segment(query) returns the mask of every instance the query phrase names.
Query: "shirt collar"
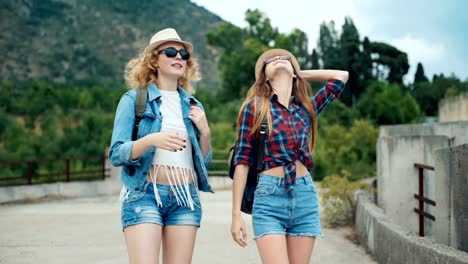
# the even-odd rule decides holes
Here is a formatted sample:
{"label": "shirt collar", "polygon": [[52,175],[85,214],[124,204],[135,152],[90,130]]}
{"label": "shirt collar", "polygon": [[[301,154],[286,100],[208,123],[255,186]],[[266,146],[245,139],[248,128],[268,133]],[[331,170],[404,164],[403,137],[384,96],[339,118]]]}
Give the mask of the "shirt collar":
{"label": "shirt collar", "polygon": [[[156,84],[154,83],[150,83],[147,88],[148,88],[148,97],[149,101],[151,101],[157,99],[161,97],[161,94]],[[194,96],[189,93],[181,87],[178,87],[177,89],[182,100],[188,103],[189,103],[192,101],[198,102]]]}
{"label": "shirt collar", "polygon": [[[297,100],[295,96],[291,96],[289,104],[291,106],[297,106],[299,105],[299,101]],[[273,101],[279,102],[278,99],[278,95],[274,92],[272,91],[269,96],[270,100]]]}

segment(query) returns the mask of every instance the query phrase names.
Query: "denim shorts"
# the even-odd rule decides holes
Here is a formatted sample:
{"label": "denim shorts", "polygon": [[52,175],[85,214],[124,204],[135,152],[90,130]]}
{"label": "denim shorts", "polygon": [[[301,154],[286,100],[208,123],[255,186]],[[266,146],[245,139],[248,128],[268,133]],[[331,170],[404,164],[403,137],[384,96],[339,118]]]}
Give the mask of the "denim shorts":
{"label": "denim shorts", "polygon": [[317,195],[314,183],[310,174],[303,177],[296,178],[296,182],[293,189],[288,192],[285,190],[284,178],[275,177],[263,174],[260,174],[255,194],[252,217],[253,221],[254,239],[270,234],[280,234],[288,236],[308,236],[313,237],[318,236],[322,236],[319,207]]}
{"label": "denim shorts", "polygon": [[154,223],[162,226],[177,225],[192,225],[200,227],[202,212],[200,201],[197,193],[197,189],[194,184],[189,184],[190,191],[194,204],[194,211],[188,206],[182,205],[178,205],[176,197],[172,191],[170,185],[156,184],[162,202],[162,206],[158,208],[155,196],[153,184],[146,184],[147,187],[145,195],[141,197],[133,197],[131,192],[127,199],[122,203],[121,214],[122,229],[128,226],[144,223]]}

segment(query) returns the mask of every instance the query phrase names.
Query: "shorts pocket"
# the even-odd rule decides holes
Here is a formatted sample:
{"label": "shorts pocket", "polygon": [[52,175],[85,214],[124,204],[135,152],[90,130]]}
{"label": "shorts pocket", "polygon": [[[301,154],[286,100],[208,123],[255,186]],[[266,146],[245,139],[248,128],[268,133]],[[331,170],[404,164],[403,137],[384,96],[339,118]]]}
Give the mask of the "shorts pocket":
{"label": "shorts pocket", "polygon": [[273,184],[269,183],[259,183],[255,191],[255,197],[261,197],[268,196],[274,193],[277,188],[277,186]]}
{"label": "shorts pocket", "polygon": [[309,183],[305,184],[305,188],[307,191],[311,191],[315,193],[316,191],[314,182],[307,182]]}
{"label": "shorts pocket", "polygon": [[190,195],[191,197],[195,202],[200,203],[200,199],[199,195],[201,194],[197,193],[197,191],[190,190]]}
{"label": "shorts pocket", "polygon": [[146,192],[147,191],[130,191],[126,200],[124,200],[124,202],[129,203],[129,202],[133,202],[137,201],[141,199],[145,196]]}

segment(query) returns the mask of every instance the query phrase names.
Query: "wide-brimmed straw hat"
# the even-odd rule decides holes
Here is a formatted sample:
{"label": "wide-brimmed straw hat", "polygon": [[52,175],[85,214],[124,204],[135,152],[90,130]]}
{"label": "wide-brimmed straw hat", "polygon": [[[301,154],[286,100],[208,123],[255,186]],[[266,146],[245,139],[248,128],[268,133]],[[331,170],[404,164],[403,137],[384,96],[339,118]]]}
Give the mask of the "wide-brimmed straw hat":
{"label": "wide-brimmed straw hat", "polygon": [[284,49],[271,49],[261,54],[256,63],[255,70],[255,78],[257,79],[261,72],[264,64],[264,62],[267,58],[279,56],[287,55],[291,57],[291,62],[295,70],[298,72],[300,71],[300,66],[296,58],[293,54],[288,51]]}
{"label": "wide-brimmed straw hat", "polygon": [[175,29],[171,28],[167,28],[158,32],[153,35],[148,46],[144,49],[144,53],[150,52],[151,51],[155,48],[167,42],[177,42],[182,44],[189,53],[192,53],[193,47],[191,43],[184,41],[181,40]]}

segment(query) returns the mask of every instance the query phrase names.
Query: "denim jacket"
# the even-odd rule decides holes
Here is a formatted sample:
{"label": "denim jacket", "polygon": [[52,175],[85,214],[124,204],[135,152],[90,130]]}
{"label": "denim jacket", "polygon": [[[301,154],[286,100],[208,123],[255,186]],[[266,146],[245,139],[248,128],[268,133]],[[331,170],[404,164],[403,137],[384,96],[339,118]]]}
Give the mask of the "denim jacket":
{"label": "denim jacket", "polygon": [[[135,117],[136,90],[132,89],[125,93],[121,98],[116,111],[111,143],[109,151],[109,159],[114,166],[123,166],[120,175],[120,179],[125,187],[135,200],[144,196],[148,183],[146,180],[156,151],[156,147],[152,146],[138,158],[134,160],[131,159],[132,147],[134,142],[131,138]],[[208,166],[211,161],[212,153],[211,148],[208,154],[204,158],[199,143],[200,133],[192,121],[188,118],[191,104],[196,104],[204,111],[202,104],[194,97],[178,86],[178,91],[181,99],[182,113],[184,122],[192,144],[193,162],[198,184],[198,190],[206,192],[214,192],[208,182],[208,175],[207,170]],[[148,99],[146,108],[142,119],[139,124],[137,139],[141,138],[149,134],[160,131],[163,117],[160,112],[159,107],[161,103],[159,90],[155,84],[151,83],[148,87]],[[128,174],[130,166],[135,166],[135,171],[132,177]]]}

